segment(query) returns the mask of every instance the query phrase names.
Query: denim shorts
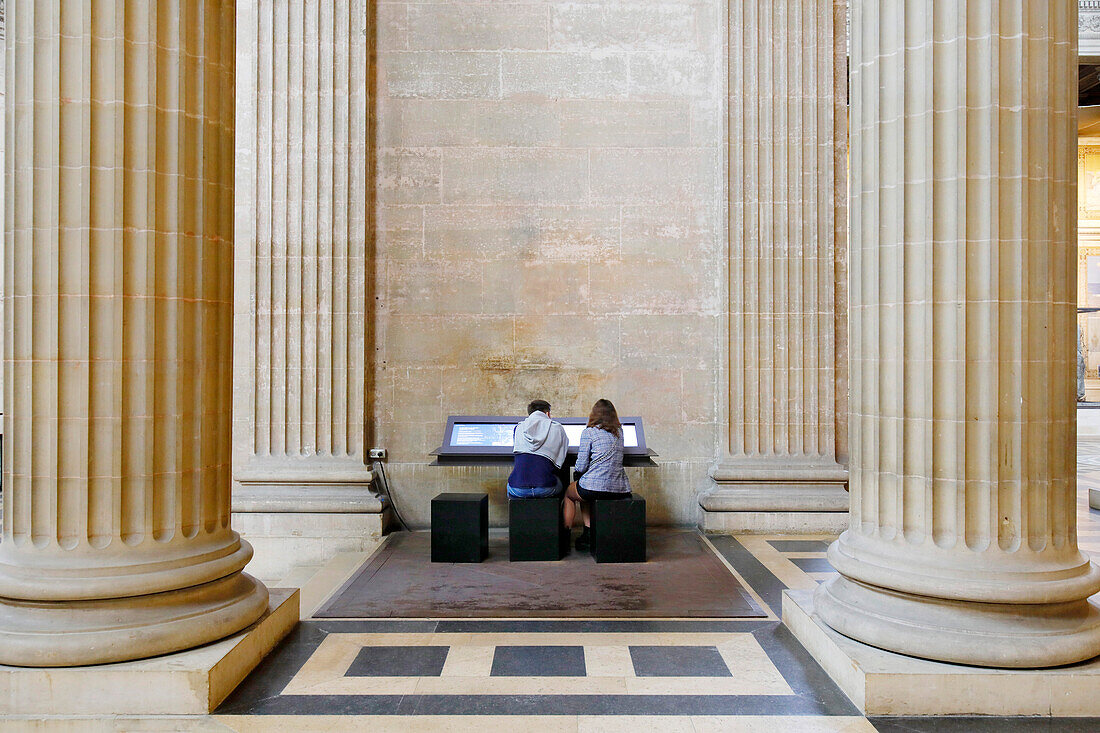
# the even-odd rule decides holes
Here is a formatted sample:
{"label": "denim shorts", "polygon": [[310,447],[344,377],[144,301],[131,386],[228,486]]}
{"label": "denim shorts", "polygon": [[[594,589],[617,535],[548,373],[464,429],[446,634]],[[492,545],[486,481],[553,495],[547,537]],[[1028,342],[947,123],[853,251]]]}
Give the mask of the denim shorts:
{"label": "denim shorts", "polygon": [[507,492],[510,497],[515,498],[546,498],[560,496],[563,492],[563,486],[558,478],[556,486],[551,487],[517,488],[507,484]]}

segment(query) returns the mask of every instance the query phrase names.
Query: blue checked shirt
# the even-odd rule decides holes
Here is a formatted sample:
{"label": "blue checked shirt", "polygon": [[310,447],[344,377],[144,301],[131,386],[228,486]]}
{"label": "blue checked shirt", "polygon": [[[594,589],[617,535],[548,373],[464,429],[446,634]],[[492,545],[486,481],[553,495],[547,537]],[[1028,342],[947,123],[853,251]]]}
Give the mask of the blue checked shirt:
{"label": "blue checked shirt", "polygon": [[580,487],[590,491],[616,492],[627,493],[632,491],[623,466],[623,440],[621,435],[614,435],[600,428],[588,427],[582,431],[575,470],[583,474],[578,481]]}

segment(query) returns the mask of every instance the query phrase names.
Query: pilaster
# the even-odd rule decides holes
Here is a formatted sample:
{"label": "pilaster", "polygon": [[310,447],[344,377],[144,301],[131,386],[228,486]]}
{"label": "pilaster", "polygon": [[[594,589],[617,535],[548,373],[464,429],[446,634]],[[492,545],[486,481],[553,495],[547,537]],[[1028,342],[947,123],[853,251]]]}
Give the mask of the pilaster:
{"label": "pilaster", "polygon": [[701,497],[705,528],[739,531],[840,530],[846,509],[846,294],[845,290],[846,12],[845,0],[784,0],[766,3],[732,0],[729,11],[729,267],[728,432],[723,455],[710,473],[715,487]]}
{"label": "pilaster", "polygon": [[[372,29],[367,0],[294,0],[278,3],[243,0],[237,3],[236,287],[235,300],[236,341],[234,399],[234,506],[247,538],[276,549],[291,532],[272,531],[273,514],[331,512],[367,515],[363,533],[381,535],[382,502],[369,491],[373,476],[367,464],[367,437],[372,405],[372,217],[373,181],[370,96]],[[325,558],[298,547],[298,562],[319,562]]]}

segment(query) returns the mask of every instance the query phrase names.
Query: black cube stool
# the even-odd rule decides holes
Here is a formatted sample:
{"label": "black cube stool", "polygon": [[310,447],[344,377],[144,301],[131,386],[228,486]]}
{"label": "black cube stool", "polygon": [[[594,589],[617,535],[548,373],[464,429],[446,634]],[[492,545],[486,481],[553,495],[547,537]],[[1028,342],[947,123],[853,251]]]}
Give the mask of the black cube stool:
{"label": "black cube stool", "polygon": [[431,500],[431,562],[466,563],[480,563],[488,557],[488,495],[484,493],[441,493]]}
{"label": "black cube stool", "polygon": [[646,503],[644,498],[637,494],[631,494],[630,499],[606,500],[599,500],[592,502],[591,515],[591,549],[597,563],[646,562]]}
{"label": "black cube stool", "polygon": [[509,499],[509,561],[558,561],[568,553],[570,534],[563,524],[562,511],[562,498],[560,497]]}

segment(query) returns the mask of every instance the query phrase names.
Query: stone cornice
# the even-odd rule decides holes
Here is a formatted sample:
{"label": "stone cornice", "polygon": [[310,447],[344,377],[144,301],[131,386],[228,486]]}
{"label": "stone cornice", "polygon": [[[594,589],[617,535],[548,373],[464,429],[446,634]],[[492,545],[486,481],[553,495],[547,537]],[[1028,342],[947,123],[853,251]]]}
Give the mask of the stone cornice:
{"label": "stone cornice", "polygon": [[1100,0],[1078,0],[1079,16],[1078,20],[1079,38],[1079,55],[1086,56],[1100,56]]}

